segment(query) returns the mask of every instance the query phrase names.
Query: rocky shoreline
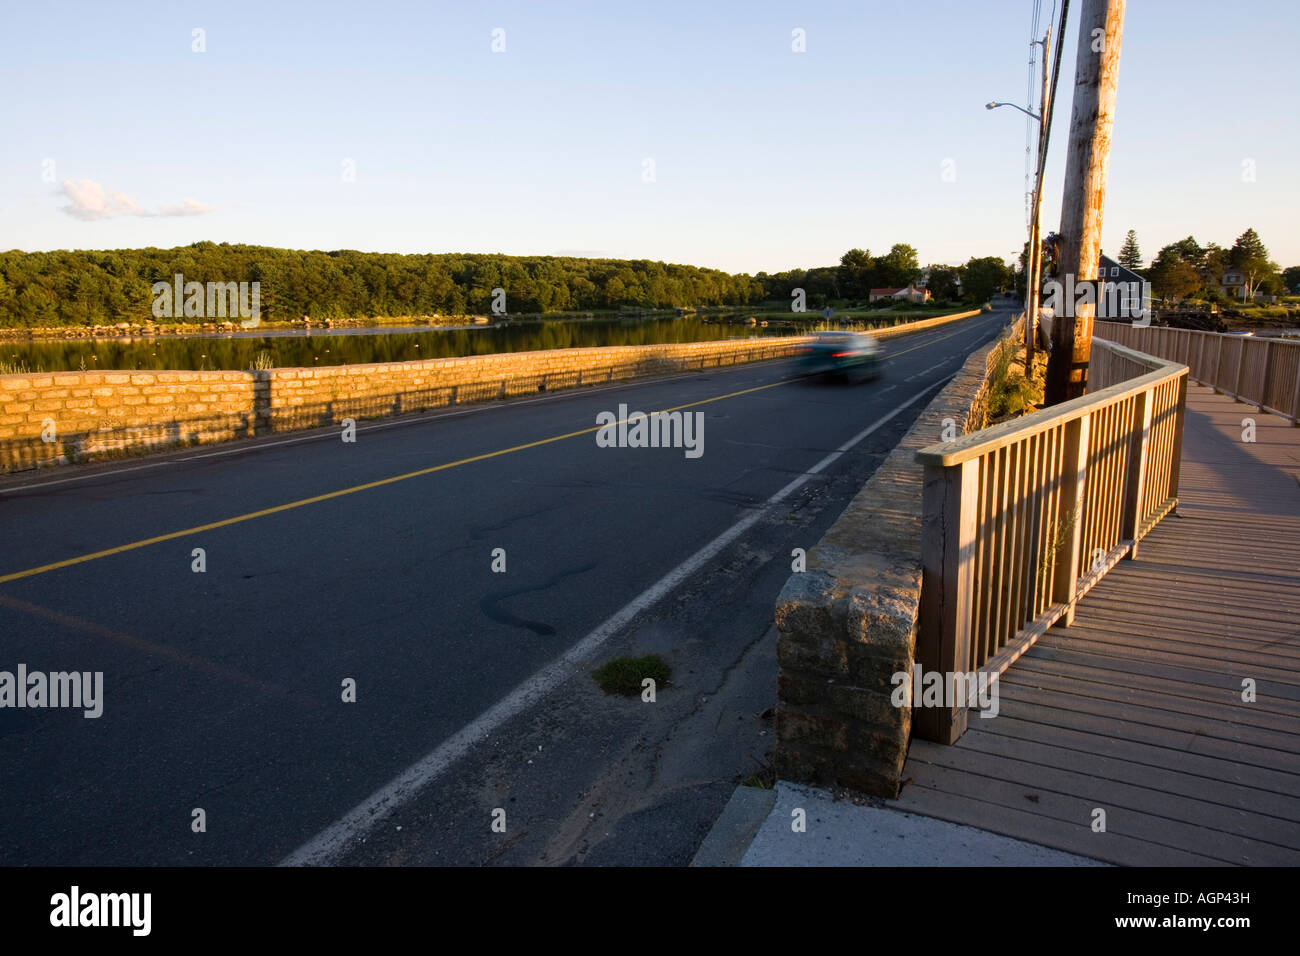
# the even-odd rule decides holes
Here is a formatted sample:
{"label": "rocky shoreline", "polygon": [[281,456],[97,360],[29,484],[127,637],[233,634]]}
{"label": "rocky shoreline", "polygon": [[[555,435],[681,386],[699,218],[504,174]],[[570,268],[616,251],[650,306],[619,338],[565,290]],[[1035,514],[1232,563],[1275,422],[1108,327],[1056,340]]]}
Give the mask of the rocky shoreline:
{"label": "rocky shoreline", "polygon": [[[32,328],[0,328],[0,340],[71,339],[81,340],[98,339],[143,338],[248,332],[238,320],[217,322],[160,324],[155,322],[133,323],[125,322],[109,325],[47,327]],[[395,325],[459,326],[490,323],[487,316],[414,316],[321,320],[304,319],[290,322],[261,322],[256,328],[273,331],[377,327]]]}
{"label": "rocky shoreline", "polygon": [[[684,310],[643,310],[619,315],[597,315],[591,312],[571,312],[542,314],[460,315],[381,316],[357,318],[316,320],[308,318],[286,322],[263,321],[256,327],[261,330],[278,331],[321,329],[342,329],[420,326],[457,328],[474,325],[504,324],[512,321],[647,317],[676,314],[680,316]],[[252,330],[243,328],[239,319],[217,322],[189,323],[127,322],[105,325],[20,328],[0,328],[0,340],[82,340],[162,337],[246,333]]]}

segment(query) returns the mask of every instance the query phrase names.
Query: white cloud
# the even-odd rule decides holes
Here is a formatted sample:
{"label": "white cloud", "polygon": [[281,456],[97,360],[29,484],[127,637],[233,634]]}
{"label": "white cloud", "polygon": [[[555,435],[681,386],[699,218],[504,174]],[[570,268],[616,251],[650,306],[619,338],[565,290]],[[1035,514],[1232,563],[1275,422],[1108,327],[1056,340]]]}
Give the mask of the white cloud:
{"label": "white cloud", "polygon": [[121,193],[108,194],[100,184],[91,180],[65,180],[62,184],[62,191],[70,203],[62,208],[67,214],[83,220],[95,220],[127,215],[141,215],[145,213],[135,200]]}
{"label": "white cloud", "polygon": [[134,199],[122,193],[108,193],[100,183],[88,179],[62,181],[62,193],[69,203],[61,208],[65,213],[76,218],[89,221],[128,216],[188,216],[203,215],[212,211],[213,207],[193,199],[186,199],[179,203],[165,204],[155,213],[145,209]]}
{"label": "white cloud", "polygon": [[166,216],[194,216],[207,214],[213,210],[212,206],[193,199],[186,199],[179,204],[165,204],[160,207],[159,215]]}

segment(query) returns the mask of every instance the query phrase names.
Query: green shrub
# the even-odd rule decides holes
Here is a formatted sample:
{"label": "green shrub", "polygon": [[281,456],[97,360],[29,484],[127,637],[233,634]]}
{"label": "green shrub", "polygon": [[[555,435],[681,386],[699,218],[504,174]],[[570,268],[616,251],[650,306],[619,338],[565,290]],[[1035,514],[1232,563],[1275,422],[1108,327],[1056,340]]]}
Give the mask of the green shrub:
{"label": "green shrub", "polygon": [[593,677],[607,694],[617,693],[626,696],[638,696],[642,691],[642,681],[646,678],[653,679],[657,687],[665,685],[670,675],[670,669],[665,661],[657,654],[650,654],[639,658],[623,657],[612,659],[593,672]]}
{"label": "green shrub", "polygon": [[993,424],[1032,412],[1043,400],[1043,388],[1046,366],[1046,355],[1040,350],[1035,353],[1034,382],[1028,381],[1024,376],[1023,355],[1019,353],[1017,344],[1012,338],[1006,338],[998,345],[989,372],[988,386],[987,424]]}

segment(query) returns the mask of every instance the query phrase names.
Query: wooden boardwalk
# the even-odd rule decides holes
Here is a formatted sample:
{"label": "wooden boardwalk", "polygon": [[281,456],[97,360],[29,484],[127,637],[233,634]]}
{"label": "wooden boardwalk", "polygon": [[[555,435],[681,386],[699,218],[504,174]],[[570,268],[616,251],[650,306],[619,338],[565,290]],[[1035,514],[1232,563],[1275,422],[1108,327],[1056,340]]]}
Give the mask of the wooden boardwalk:
{"label": "wooden boardwalk", "polygon": [[[959,822],[1113,863],[1128,865],[1300,865],[1300,431],[1284,419],[1189,385],[1179,508],[1140,544],[1137,560],[1124,560],[1081,601],[1074,626],[1053,628],[1001,677],[998,717],[986,720],[972,714],[967,733],[952,747],[913,739],[897,808]],[[1256,424],[1255,443],[1242,442],[1243,419]],[[1244,680],[1255,681],[1257,701],[1242,702]],[[1105,832],[1093,832],[1094,809],[1105,810]]]}

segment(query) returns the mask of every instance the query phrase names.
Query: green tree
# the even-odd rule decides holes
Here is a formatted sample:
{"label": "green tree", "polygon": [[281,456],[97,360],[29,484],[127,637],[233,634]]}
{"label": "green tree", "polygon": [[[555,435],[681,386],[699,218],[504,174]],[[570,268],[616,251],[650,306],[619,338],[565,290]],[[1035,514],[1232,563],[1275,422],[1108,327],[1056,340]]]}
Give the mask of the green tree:
{"label": "green tree", "polygon": [[1143,258],[1139,248],[1135,231],[1131,229],[1127,232],[1125,241],[1118,255],[1118,262],[1125,267],[1136,272],[1142,268]]}
{"label": "green tree", "polygon": [[[0,252],[0,326],[41,326],[151,320],[152,284],[182,273],[189,282],[259,282],[262,318],[269,322],[313,318],[356,318],[487,312],[493,288],[506,288],[510,312],[537,312],[639,305],[660,307],[700,304],[743,304],[763,298],[766,283],[751,276],[660,262],[489,255],[398,255],[340,250],[325,252],[199,242],[179,248],[38,253]],[[833,267],[824,284],[829,291],[835,286]]]}
{"label": "green tree", "polygon": [[1235,242],[1228,255],[1231,265],[1242,271],[1244,280],[1243,295],[1246,300],[1253,298],[1261,283],[1273,275],[1276,270],[1275,264],[1269,261],[1267,250],[1253,228],[1248,228]]}
{"label": "green tree", "polygon": [[855,248],[846,252],[841,258],[837,277],[840,290],[846,297],[859,300],[868,298],[874,272],[874,261],[869,251]]}
{"label": "green tree", "polygon": [[876,260],[875,282],[884,287],[906,287],[919,279],[921,274],[916,249],[909,245],[900,243],[892,246],[890,251]]}
{"label": "green tree", "polygon": [[933,297],[940,300],[955,300],[959,294],[958,273],[956,269],[942,265],[930,265],[927,286]]}
{"label": "green tree", "polygon": [[1300,294],[1300,266],[1292,266],[1282,270],[1282,284],[1289,294]]}
{"label": "green tree", "polygon": [[1230,263],[1228,250],[1224,249],[1215,243],[1211,242],[1205,247],[1200,265],[1198,269],[1202,287],[1207,290],[1217,290]]}
{"label": "green tree", "polygon": [[983,302],[1011,283],[1011,273],[1005,262],[999,257],[970,258],[964,269],[963,286],[965,297],[975,302]]}
{"label": "green tree", "polygon": [[16,296],[16,307],[21,320],[18,324],[33,327],[43,327],[57,325],[59,316],[58,301],[52,292],[40,285],[30,283]]}
{"label": "green tree", "polygon": [[1259,282],[1258,291],[1266,295],[1286,295],[1287,291],[1280,269],[1276,263],[1270,263],[1271,269],[1270,273]]}
{"label": "green tree", "polygon": [[1148,272],[1148,277],[1152,284],[1154,293],[1161,298],[1174,301],[1180,301],[1201,287],[1202,281],[1197,269],[1183,257],[1180,251],[1180,244],[1176,243],[1161,249]]}
{"label": "green tree", "polygon": [[1198,271],[1205,265],[1206,250],[1201,247],[1193,237],[1189,236],[1185,239],[1173,243],[1168,248],[1172,247],[1182,259]]}

